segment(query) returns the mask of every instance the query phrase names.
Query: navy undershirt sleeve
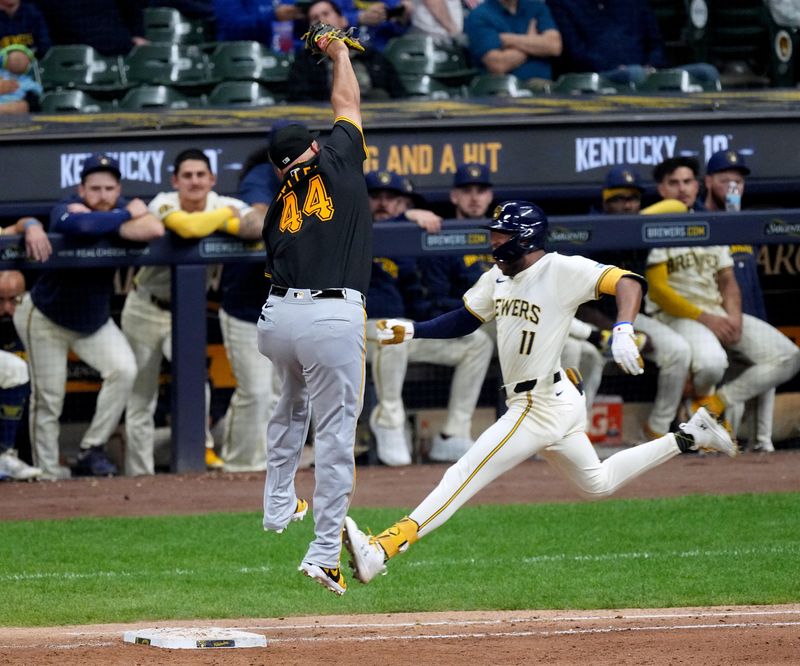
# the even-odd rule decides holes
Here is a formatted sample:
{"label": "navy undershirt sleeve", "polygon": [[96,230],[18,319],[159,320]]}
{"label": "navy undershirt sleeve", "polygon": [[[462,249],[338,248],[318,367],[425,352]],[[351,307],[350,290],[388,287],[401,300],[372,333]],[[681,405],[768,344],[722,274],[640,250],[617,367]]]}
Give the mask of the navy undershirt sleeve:
{"label": "navy undershirt sleeve", "polygon": [[457,309],[430,320],[422,322],[414,322],[414,338],[445,339],[462,337],[476,330],[481,326],[482,322],[465,307]]}

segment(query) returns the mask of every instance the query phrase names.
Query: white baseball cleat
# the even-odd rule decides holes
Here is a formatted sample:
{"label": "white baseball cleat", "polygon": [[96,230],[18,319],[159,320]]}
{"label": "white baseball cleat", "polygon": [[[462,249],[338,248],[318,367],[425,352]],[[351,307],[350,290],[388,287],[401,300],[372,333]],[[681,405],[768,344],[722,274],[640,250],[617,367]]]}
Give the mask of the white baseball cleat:
{"label": "white baseball cleat", "polygon": [[361,583],[368,584],[377,574],[385,575],[386,571],[384,560],[384,552],[381,546],[373,541],[363,532],[359,528],[353,519],[345,517],[344,545],[352,557],[350,562],[354,575]]}
{"label": "white baseball cleat", "polygon": [[412,462],[408,443],[405,436],[405,432],[403,428],[394,429],[385,427],[378,424],[376,418],[377,414],[374,411],[369,420],[370,427],[375,439],[378,459],[384,464],[388,466],[401,466],[410,465]]}
{"label": "white baseball cleat", "polygon": [[695,412],[687,423],[682,423],[679,427],[682,432],[692,436],[694,443],[691,450],[715,451],[724,453],[732,457],[737,455],[738,450],[730,435],[724,427],[710,415],[706,408],[702,407]]}

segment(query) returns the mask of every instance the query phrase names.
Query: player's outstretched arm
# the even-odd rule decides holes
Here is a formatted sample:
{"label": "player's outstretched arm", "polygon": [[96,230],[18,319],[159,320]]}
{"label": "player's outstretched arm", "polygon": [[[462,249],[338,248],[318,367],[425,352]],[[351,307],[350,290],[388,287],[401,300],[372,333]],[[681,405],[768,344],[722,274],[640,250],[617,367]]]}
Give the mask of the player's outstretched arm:
{"label": "player's outstretched arm", "polygon": [[333,62],[333,80],[331,96],[331,103],[335,118],[346,117],[360,127],[361,126],[360,91],[357,79],[350,60],[348,45],[339,40],[332,40],[326,45],[324,50]]}
{"label": "player's outstretched arm", "polygon": [[444,339],[462,337],[469,334],[478,329],[483,322],[464,306],[428,321],[415,323],[408,320],[398,319],[391,319],[379,320],[377,326],[377,337],[380,344],[398,344],[413,338],[421,338]]}

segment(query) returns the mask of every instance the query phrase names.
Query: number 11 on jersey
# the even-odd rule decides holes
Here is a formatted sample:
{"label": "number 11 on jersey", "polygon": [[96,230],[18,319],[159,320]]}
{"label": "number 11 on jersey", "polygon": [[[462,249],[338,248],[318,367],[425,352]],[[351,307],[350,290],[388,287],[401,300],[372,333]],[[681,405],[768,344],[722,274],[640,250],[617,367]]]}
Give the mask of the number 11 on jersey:
{"label": "number 11 on jersey", "polygon": [[521,339],[519,351],[520,355],[530,355],[531,353],[534,340],[535,336],[535,332],[526,330],[522,330],[521,335]]}

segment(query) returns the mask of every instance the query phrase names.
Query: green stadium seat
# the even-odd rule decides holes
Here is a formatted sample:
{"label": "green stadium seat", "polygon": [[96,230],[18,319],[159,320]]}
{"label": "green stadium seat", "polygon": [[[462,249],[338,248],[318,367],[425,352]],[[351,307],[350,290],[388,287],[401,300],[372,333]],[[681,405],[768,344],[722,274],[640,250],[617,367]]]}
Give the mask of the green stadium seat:
{"label": "green stadium seat", "polygon": [[127,87],[121,59],[117,57],[104,57],[89,45],[57,45],[51,47],[38,64],[42,85],[47,90],[74,88],[82,90],[122,90]]}
{"label": "green stadium seat", "polygon": [[264,86],[255,81],[226,81],[217,85],[208,96],[208,105],[215,106],[258,107],[275,105],[277,101],[274,95]]}
{"label": "green stadium seat", "polygon": [[144,35],[146,39],[153,43],[186,44],[203,44],[209,42],[211,37],[208,25],[204,22],[187,19],[176,9],[165,7],[149,7],[144,9]]}
{"label": "green stadium seat", "polygon": [[469,66],[466,52],[461,46],[437,44],[430,36],[413,34],[397,37],[389,41],[384,51],[384,55],[394,66],[400,76],[412,77],[431,76],[442,81],[465,83],[478,73],[476,69]]}
{"label": "green stadium seat", "polygon": [[142,85],[129,90],[119,102],[119,109],[128,111],[135,110],[168,109],[186,109],[194,107],[203,106],[202,102],[192,98],[171,87],[163,85],[152,86],[148,85]]}
{"label": "green stadium seat", "polygon": [[232,80],[245,80],[258,81],[268,85],[287,82],[293,56],[274,52],[259,42],[253,41],[218,42],[210,57],[213,75],[215,79],[223,81]]}
{"label": "green stadium seat", "polygon": [[401,81],[406,92],[406,96],[412,98],[439,99],[449,99],[464,96],[464,92],[461,88],[449,86],[436,78],[428,75],[420,76],[400,76]]}
{"label": "green stadium seat", "polygon": [[594,72],[588,72],[586,73],[567,73],[560,76],[551,87],[551,92],[555,94],[568,94],[572,95],[589,94],[615,94],[620,91],[617,85],[607,80],[598,73]]}
{"label": "green stadium seat", "polygon": [[708,60],[720,69],[723,88],[755,88],[767,85],[780,86],[794,86],[798,79],[797,65],[800,40],[796,26],[779,26],[763,0],[730,0],[726,2],[710,2],[707,36]]}
{"label": "green stadium seat", "polygon": [[134,47],[124,60],[124,71],[127,80],[135,84],[166,85],[184,88],[209,88],[217,81],[213,79],[207,57],[197,46],[192,46],[173,44],[148,44]]}
{"label": "green stadium seat", "polygon": [[111,105],[103,102],[91,96],[84,91],[72,89],[74,90],[59,90],[46,92],[40,99],[41,112],[50,114],[61,113],[95,113],[110,110]]}
{"label": "green stadium seat", "polygon": [[692,76],[686,70],[679,68],[659,70],[652,73],[642,82],[637,85],[637,90],[641,92],[676,92],[687,93],[717,91],[721,90],[721,85],[719,80],[712,82],[704,83]]}
{"label": "green stadium seat", "polygon": [[502,97],[533,97],[533,92],[529,89],[521,87],[520,83],[516,76],[510,75],[483,74],[474,78],[470,83],[468,87],[468,97],[491,97],[495,96]]}

